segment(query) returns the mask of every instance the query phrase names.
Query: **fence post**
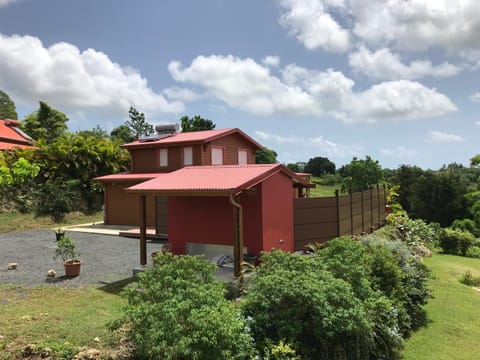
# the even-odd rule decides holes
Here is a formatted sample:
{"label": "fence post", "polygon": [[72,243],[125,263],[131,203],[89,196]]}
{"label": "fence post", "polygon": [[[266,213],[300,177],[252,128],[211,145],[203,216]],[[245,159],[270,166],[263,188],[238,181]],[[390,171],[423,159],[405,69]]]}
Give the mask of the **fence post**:
{"label": "fence post", "polygon": [[363,190],[361,193],[361,198],[362,214],[362,234],[365,233],[365,227],[364,210],[365,212],[364,205],[364,197],[365,193]]}
{"label": "fence post", "polygon": [[377,195],[377,203],[378,221],[378,228],[380,228],[381,224],[381,211],[380,194],[379,185],[378,183],[376,187]]}
{"label": "fence post", "polygon": [[353,214],[353,198],[352,191],[350,188],[349,192],[350,200],[350,216],[351,232],[352,237],[354,235],[354,231]]}
{"label": "fence post", "polygon": [[373,190],[371,186],[370,188],[370,222],[370,232],[373,232],[374,228],[373,219]]}
{"label": "fence post", "polygon": [[335,191],[336,205],[336,209],[337,227],[337,237],[339,237],[341,236],[340,231],[340,214],[339,197],[339,192],[337,188]]}

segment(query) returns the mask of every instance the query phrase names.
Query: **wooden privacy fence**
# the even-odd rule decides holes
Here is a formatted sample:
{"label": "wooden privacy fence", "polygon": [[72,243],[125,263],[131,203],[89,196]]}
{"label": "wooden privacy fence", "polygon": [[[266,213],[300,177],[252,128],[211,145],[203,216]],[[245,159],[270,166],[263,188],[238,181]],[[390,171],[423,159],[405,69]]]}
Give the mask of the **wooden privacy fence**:
{"label": "wooden privacy fence", "polygon": [[349,235],[357,235],[370,232],[384,224],[386,215],[385,211],[386,199],[385,187],[376,186],[376,188],[362,192],[351,193],[340,196],[337,190],[334,197],[302,198],[294,199],[294,229],[295,251],[303,250],[306,244],[324,242],[340,236]]}

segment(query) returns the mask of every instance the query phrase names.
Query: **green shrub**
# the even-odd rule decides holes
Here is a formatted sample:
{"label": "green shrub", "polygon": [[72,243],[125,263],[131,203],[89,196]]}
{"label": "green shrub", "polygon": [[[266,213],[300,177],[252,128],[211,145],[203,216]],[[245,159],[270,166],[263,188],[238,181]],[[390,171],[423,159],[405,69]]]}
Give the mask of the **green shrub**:
{"label": "green shrub", "polygon": [[459,230],[449,229],[447,228],[442,231],[440,238],[440,244],[444,252],[444,253],[465,256],[471,246],[475,244],[475,237],[469,232]]}
{"label": "green shrub", "polygon": [[476,258],[480,258],[480,247],[478,246],[472,246],[467,250],[466,255],[467,257]]}
{"label": "green shrub", "polygon": [[466,271],[460,279],[459,281],[463,284],[467,285],[468,286],[480,286],[480,277],[475,277],[470,271]]}
{"label": "green shrub", "polygon": [[233,303],[224,298],[224,285],[215,279],[215,265],[201,257],[165,255],[157,255],[158,265],[140,274],[138,286],[128,289],[125,294],[128,300],[126,311],[126,319],[130,325],[130,336],[136,348],[139,359],[249,359],[254,356],[253,342],[248,330],[247,324]]}
{"label": "green shrub", "polygon": [[66,180],[62,178],[57,178],[46,181],[38,190],[35,195],[35,207],[37,215],[50,215],[55,222],[60,222],[68,212],[75,210],[78,203],[79,195],[76,189],[78,182],[77,180]]}
{"label": "green shrub", "polygon": [[479,235],[478,234],[478,230],[476,226],[475,221],[471,219],[456,219],[458,220],[454,220],[450,227],[453,229],[458,230],[469,232],[473,234]]}
{"label": "green shrub", "polygon": [[393,225],[397,230],[398,237],[409,245],[423,245],[432,250],[436,249],[439,245],[439,241],[441,233],[441,228],[439,224],[433,223],[428,223],[421,219],[412,219],[407,216],[389,216],[388,219],[389,223]]}
{"label": "green shrub", "polygon": [[[297,354],[307,359],[349,359],[394,358],[403,343],[399,333],[396,318],[396,311],[387,298],[369,288],[362,265],[354,266],[361,258],[361,248],[355,245],[351,249],[349,263],[343,268],[355,267],[345,278],[355,283],[354,287],[345,280],[327,271],[320,257],[307,257],[275,251],[263,255],[262,262],[248,288],[248,294],[243,304],[244,313],[252,318],[251,327],[258,348],[264,355],[272,344],[284,340],[293,347]],[[344,274],[339,270],[336,275]],[[359,299],[357,293],[364,297]]]}

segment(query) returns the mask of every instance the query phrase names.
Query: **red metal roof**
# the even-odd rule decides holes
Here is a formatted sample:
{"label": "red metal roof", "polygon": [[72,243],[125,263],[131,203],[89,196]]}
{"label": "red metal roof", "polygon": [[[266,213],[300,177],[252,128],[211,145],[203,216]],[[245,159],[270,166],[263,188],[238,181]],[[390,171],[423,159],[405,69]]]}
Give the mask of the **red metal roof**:
{"label": "red metal roof", "polygon": [[228,193],[241,191],[249,189],[280,171],[293,179],[291,180],[307,186],[306,181],[285,167],[279,164],[258,164],[256,165],[205,166],[190,166],[171,172],[128,188],[126,192],[139,193],[153,193],[169,195],[188,193],[189,194],[196,193],[201,194],[206,193],[224,195]]}
{"label": "red metal roof", "polygon": [[32,146],[32,139],[22,132],[18,127],[20,125],[19,121],[7,119],[1,120],[0,118],[0,150],[4,150],[16,148],[23,148],[21,149],[30,148],[35,148]]}
{"label": "red metal roof", "polygon": [[94,178],[93,181],[98,182],[118,181],[117,182],[136,180],[149,180],[166,174],[158,173],[119,173],[117,174],[112,174],[104,176]]}
{"label": "red metal roof", "polygon": [[236,133],[251,143],[259,149],[264,147],[258,143],[238,128],[227,128],[227,129],[186,132],[177,133],[172,136],[166,137],[158,140],[148,141],[136,141],[122,145],[122,147],[128,148],[145,147],[149,147],[161,145],[175,145],[189,143],[206,143],[231,134]]}

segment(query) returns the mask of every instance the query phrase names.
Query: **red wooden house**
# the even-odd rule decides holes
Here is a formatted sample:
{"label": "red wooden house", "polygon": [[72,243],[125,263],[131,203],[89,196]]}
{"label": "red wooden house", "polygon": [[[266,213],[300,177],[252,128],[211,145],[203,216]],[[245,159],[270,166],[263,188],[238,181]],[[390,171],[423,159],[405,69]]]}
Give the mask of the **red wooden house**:
{"label": "red wooden house", "polygon": [[[131,154],[131,165],[129,173],[107,175],[93,180],[104,184],[105,192],[105,202],[104,223],[119,225],[138,225],[140,221],[139,216],[140,210],[138,196],[128,194],[125,189],[162,174],[171,172],[187,166],[255,164],[255,152],[263,147],[237,128],[180,133],[176,132],[177,128],[172,126],[156,126],[157,134],[151,137],[123,145]],[[161,196],[150,196],[146,198],[148,213],[146,221],[149,227],[155,227],[157,233],[167,233],[167,207],[166,198]]]}
{"label": "red wooden house", "polygon": [[34,148],[32,138],[26,134],[19,128],[20,122],[16,120],[6,119],[0,119],[0,150],[8,150],[16,148],[22,148],[20,149],[30,148]]}

